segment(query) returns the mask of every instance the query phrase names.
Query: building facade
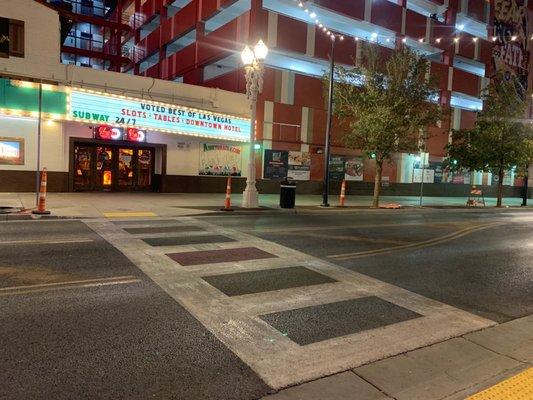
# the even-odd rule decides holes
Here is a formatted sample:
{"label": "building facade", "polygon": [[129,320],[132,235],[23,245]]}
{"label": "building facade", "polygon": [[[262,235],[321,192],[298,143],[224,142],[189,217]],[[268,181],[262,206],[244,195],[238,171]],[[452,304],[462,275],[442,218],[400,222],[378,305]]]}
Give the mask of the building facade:
{"label": "building facade", "polygon": [[[8,21],[8,34],[17,35],[11,24],[23,27],[21,58],[20,40],[10,40],[20,46],[12,55],[10,49],[0,61],[0,75],[7,80],[43,82],[61,86],[68,92],[81,87],[99,92],[125,96],[138,107],[147,97],[168,108],[183,106],[227,115],[248,118],[249,110],[244,94],[246,84],[240,58],[242,47],[263,38],[270,50],[267,58],[264,90],[259,99],[255,154],[260,192],[272,192],[278,189],[277,180],[286,176],[297,179],[300,192],[320,193],[324,170],[324,149],[327,113],[323,92],[322,76],[328,67],[331,42],[322,29],[329,29],[345,36],[336,46],[335,63],[347,65],[360,62],[362,42],[374,42],[386,57],[393,47],[402,43],[418,51],[430,60],[432,73],[439,77],[440,102],[451,111],[439,126],[430,127],[430,136],[423,154],[397,154],[384,171],[384,192],[392,194],[419,194],[420,181],[424,181],[426,194],[464,195],[470,184],[485,185],[489,194],[496,183],[491,174],[476,172],[448,173],[442,166],[450,130],[473,126],[476,113],[482,106],[479,93],[497,69],[520,77],[525,92],[532,79],[529,60],[532,40],[529,14],[533,6],[525,0],[506,0],[491,2],[480,0],[324,0],[306,1],[284,0],[124,0],[95,2],[82,0],[23,0],[14,5],[6,0],[0,0],[4,5],[1,17]],[[169,191],[209,191],[223,186],[222,179],[205,180],[199,150],[235,144],[232,140],[210,142],[187,135],[150,134],[150,128],[160,128],[160,124],[129,126],[127,119],[101,124],[123,129],[140,128],[159,145],[170,139],[168,150],[178,151],[179,156],[166,158],[174,166],[166,169],[166,184],[151,189]],[[348,193],[370,193],[374,176],[374,162],[359,151],[345,148],[342,143],[343,129],[335,120],[332,136],[331,177],[334,189],[345,178],[348,182]],[[53,187],[59,190],[76,190],[72,175],[76,169],[72,164],[75,150],[62,134],[61,184]],[[84,126],[71,136],[95,140],[95,120],[80,121],[67,111],[63,118],[50,118],[61,124],[61,130]],[[86,40],[69,41],[68,37],[77,37],[86,27],[75,23],[91,24],[91,34],[99,34],[101,45],[94,46]],[[504,181],[510,192],[519,193],[520,180],[509,170]],[[0,165],[0,176],[11,170],[11,182],[19,182],[13,173],[22,167]],[[86,55],[90,63],[70,59],[69,54]],[[161,161],[161,147],[153,146],[154,157]],[[96,190],[103,189],[93,184],[79,189]],[[12,134],[7,123],[0,135]],[[20,111],[31,116],[37,111],[33,108]],[[115,148],[109,155],[117,159],[121,156]],[[28,172],[36,167],[28,164],[21,169]],[[91,157],[98,158],[93,147],[89,146]],[[72,97],[66,96],[66,103],[69,108]],[[12,86],[9,81],[2,81],[6,88]],[[243,153],[249,151],[246,145],[240,147]],[[161,162],[153,171],[164,169]],[[13,111],[12,104],[2,108]]]}
{"label": "building facade", "polygon": [[[481,173],[447,174],[442,165],[450,130],[471,127],[482,104],[479,95],[496,69],[503,69],[519,75],[526,92],[530,69],[529,56],[532,42],[529,17],[533,4],[518,0],[487,1],[483,0],[320,0],[310,1],[288,0],[123,0],[115,11],[124,13],[141,22],[122,38],[122,45],[132,49],[132,64],[122,69],[127,73],[239,92],[245,92],[245,82],[239,55],[244,45],[263,39],[271,50],[266,61],[265,89],[260,98],[258,109],[257,139],[263,146],[258,158],[258,175],[266,179],[275,177],[269,167],[272,156],[293,158],[288,151],[304,153],[296,156],[309,162],[309,174],[295,174],[308,180],[307,186],[316,190],[324,172],[323,154],[327,116],[321,78],[327,69],[330,50],[330,39],[322,30],[326,28],[344,36],[345,40],[336,44],[335,63],[348,65],[359,62],[362,42],[375,42],[385,55],[400,42],[424,54],[431,62],[431,72],[439,77],[440,102],[452,111],[439,127],[430,127],[430,137],[426,144],[427,154],[398,154],[384,172],[385,181],[394,186],[420,182],[423,173],[428,183],[442,183],[491,185],[495,182],[491,175]],[[369,183],[374,177],[373,160],[363,158],[361,152],[345,149],[342,144],[343,129],[335,122],[332,139],[332,169],[338,171],[332,178],[341,179],[343,168],[347,179]],[[521,185],[509,170],[505,184]],[[420,159],[425,160],[426,171],[422,171]]]}
{"label": "building facade", "polygon": [[[1,18],[21,28],[20,38],[12,37],[15,44],[22,40],[24,45],[11,49],[0,60],[0,192],[35,191],[36,171],[48,168],[48,189],[52,191],[145,191],[178,192],[225,191],[225,176],[244,177],[243,166],[248,155],[250,131],[249,106],[245,95],[218,89],[190,85],[60,63],[59,16],[56,10],[29,0],[20,0],[15,6],[1,7],[6,0],[0,0]],[[235,179],[241,186],[244,179]]]}

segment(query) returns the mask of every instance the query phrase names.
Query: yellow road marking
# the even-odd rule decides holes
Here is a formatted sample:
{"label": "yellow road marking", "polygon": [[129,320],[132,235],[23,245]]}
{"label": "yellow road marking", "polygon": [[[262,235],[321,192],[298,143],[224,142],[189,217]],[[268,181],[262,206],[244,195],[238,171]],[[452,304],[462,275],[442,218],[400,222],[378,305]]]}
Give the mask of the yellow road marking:
{"label": "yellow road marking", "polygon": [[[418,222],[375,224],[369,224],[325,226],[309,226],[291,227],[283,228],[282,233],[288,232],[309,231],[339,230],[346,229],[371,228],[393,227],[404,226],[413,226],[436,227],[438,228],[443,227],[456,227],[466,225],[469,223],[463,221],[449,222],[436,222],[432,223]],[[280,228],[264,228],[258,227],[251,229],[244,229],[245,232],[261,232],[270,233],[268,232],[280,233]]]}
{"label": "yellow road marking", "polygon": [[306,232],[295,232],[290,235],[299,236],[312,237],[330,239],[336,239],[354,241],[363,241],[375,243],[382,243],[399,245],[403,245],[408,244],[413,242],[397,240],[385,239],[364,237],[360,236],[341,235],[329,234],[325,234]]}
{"label": "yellow road marking", "polygon": [[56,244],[77,243],[81,243],[92,242],[94,239],[84,238],[78,239],[67,239],[33,240],[26,240],[8,241],[4,241],[0,242],[0,245],[9,245],[30,244],[34,244],[38,245],[43,244]]}
{"label": "yellow road marking", "polygon": [[154,217],[158,216],[154,213],[152,212],[104,212],[103,215],[107,218],[122,218],[141,217]]}
{"label": "yellow road marking", "polygon": [[346,253],[327,256],[337,260],[343,260],[366,257],[371,255],[380,254],[386,254],[397,251],[408,249],[418,249],[444,243],[459,238],[476,231],[485,229],[502,224],[498,222],[494,223],[473,226],[436,238],[430,239],[425,241],[386,248],[379,249],[360,252]]}
{"label": "yellow road marking", "polygon": [[530,368],[522,372],[487,389],[469,397],[465,400],[529,400],[533,399],[533,368]]}
{"label": "yellow road marking", "polygon": [[92,279],[68,281],[29,285],[16,286],[0,288],[0,297],[4,296],[43,292],[48,291],[92,287],[114,285],[140,282],[141,280],[133,276],[120,276],[116,277],[98,278]]}

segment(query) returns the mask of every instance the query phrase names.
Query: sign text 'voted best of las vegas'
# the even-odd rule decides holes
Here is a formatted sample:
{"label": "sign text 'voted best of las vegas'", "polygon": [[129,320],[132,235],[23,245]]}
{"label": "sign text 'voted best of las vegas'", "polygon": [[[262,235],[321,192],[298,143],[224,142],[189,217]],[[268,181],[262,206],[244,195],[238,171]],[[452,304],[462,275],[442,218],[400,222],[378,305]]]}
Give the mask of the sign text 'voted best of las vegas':
{"label": "sign text 'voted best of las vegas'", "polygon": [[150,130],[170,131],[182,134],[188,134],[230,140],[248,141],[250,132],[250,121],[247,119],[221,115],[209,112],[170,105],[132,100],[81,91],[72,91],[70,97],[70,114],[73,119],[111,125],[124,125],[137,127]]}

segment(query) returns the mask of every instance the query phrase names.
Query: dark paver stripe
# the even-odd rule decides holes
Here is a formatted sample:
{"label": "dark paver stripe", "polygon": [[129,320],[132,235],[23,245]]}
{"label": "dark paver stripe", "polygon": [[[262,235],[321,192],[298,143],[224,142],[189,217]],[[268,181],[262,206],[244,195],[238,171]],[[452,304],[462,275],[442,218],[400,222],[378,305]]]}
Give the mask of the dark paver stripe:
{"label": "dark paver stripe", "polygon": [[162,246],[185,245],[205,244],[210,243],[218,243],[235,242],[236,240],[225,236],[219,235],[203,235],[199,236],[191,236],[169,237],[147,238],[142,239],[143,241],[152,246]]}
{"label": "dark paver stripe", "polygon": [[293,267],[281,268],[225,274],[221,275],[208,276],[201,278],[228,296],[235,296],[300,287],[324,284],[338,282],[329,277],[301,266]]}
{"label": "dark paver stripe", "polygon": [[374,296],[355,299],[273,313],[260,316],[261,319],[281,332],[300,345],[305,345],[381,327],[421,317],[420,314]]}
{"label": "dark paver stripe", "polygon": [[166,255],[183,266],[199,265],[202,264],[219,263],[260,259],[277,258],[277,256],[257,248],[253,247],[246,247],[244,248],[226,249],[216,250],[198,251],[175,253],[170,253]]}
{"label": "dark paver stripe", "polygon": [[181,232],[204,231],[201,227],[196,226],[176,225],[171,226],[154,226],[146,227],[126,228],[122,228],[127,232],[131,234],[135,234],[168,233],[174,232],[175,233]]}

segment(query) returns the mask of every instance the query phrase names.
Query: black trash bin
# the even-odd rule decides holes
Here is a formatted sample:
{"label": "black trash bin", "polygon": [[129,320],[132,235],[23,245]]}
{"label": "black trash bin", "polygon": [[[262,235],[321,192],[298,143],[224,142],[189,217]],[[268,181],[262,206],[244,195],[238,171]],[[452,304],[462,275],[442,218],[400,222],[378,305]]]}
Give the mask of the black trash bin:
{"label": "black trash bin", "polygon": [[280,207],[290,209],[295,207],[295,199],[296,183],[292,181],[286,179],[280,182]]}

